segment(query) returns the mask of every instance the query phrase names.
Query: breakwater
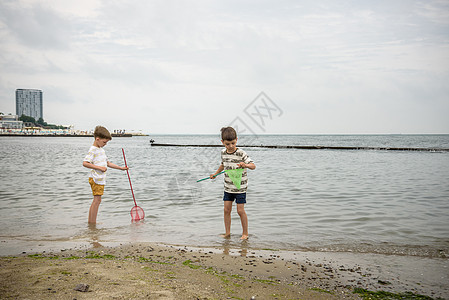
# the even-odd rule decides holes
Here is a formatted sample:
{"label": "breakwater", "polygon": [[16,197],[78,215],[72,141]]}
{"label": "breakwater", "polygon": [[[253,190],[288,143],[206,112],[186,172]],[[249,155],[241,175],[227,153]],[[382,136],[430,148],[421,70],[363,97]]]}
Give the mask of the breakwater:
{"label": "breakwater", "polygon": [[[289,145],[239,145],[239,147],[246,148],[262,148],[285,149],[295,149],[318,150],[363,150],[398,151],[416,151],[439,152],[449,152],[449,148],[425,148],[403,147],[376,147],[344,146],[311,146]],[[169,144],[155,143],[151,143],[151,146],[160,147],[223,147],[223,145],[209,144]]]}
{"label": "breakwater", "polygon": [[[93,137],[93,134],[31,134],[11,133],[0,133],[1,137],[5,136],[5,137],[9,136],[10,137]],[[132,134],[111,134],[113,138],[114,137],[131,137],[134,135]]]}

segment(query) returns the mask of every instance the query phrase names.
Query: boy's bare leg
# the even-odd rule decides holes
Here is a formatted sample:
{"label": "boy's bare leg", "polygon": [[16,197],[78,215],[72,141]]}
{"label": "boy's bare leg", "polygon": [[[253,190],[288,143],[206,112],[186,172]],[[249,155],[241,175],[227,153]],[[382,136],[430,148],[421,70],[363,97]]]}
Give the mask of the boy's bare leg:
{"label": "boy's bare leg", "polygon": [[221,236],[225,238],[229,238],[231,234],[230,232],[231,228],[231,213],[232,209],[233,201],[224,201],[224,218],[225,230],[225,234]]}
{"label": "boy's bare leg", "polygon": [[242,230],[242,234],[241,239],[244,240],[248,239],[249,234],[248,233],[248,220],[247,215],[244,209],[244,203],[240,204],[237,204],[237,211],[239,215],[241,220]]}
{"label": "boy's bare leg", "polygon": [[96,223],[97,216],[100,203],[101,203],[101,196],[94,196],[94,198],[89,210],[88,223],[92,224]]}

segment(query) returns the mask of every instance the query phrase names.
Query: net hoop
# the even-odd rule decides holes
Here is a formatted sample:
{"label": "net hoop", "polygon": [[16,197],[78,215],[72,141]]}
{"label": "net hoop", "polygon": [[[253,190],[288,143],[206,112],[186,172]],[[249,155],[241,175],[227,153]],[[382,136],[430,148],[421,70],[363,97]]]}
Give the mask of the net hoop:
{"label": "net hoop", "polygon": [[144,219],[145,215],[145,214],[142,208],[138,206],[134,206],[131,210],[130,212],[132,220],[133,221],[138,221]]}

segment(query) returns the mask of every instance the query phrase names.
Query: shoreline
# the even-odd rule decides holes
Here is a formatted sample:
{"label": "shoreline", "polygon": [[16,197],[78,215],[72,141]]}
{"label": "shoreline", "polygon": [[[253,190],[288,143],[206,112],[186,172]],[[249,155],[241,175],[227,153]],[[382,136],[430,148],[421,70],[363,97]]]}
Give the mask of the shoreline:
{"label": "shoreline", "polygon": [[[166,299],[249,299],[253,296],[257,299],[362,299],[360,294],[354,294],[355,290],[383,291],[393,293],[409,292],[435,298],[446,297],[449,292],[448,283],[435,283],[435,279],[445,274],[434,274],[430,276],[421,269],[435,259],[429,259],[366,254],[345,253],[282,251],[273,249],[257,250],[243,247],[239,249],[225,247],[203,248],[149,243],[134,243],[109,246],[94,243],[89,247],[82,249],[62,249],[58,251],[44,251],[32,254],[26,253],[13,257],[0,257],[1,271],[1,284],[0,297],[26,298],[30,296],[44,298],[50,295],[73,299],[102,298],[120,297],[141,299],[155,297]],[[88,284],[90,291],[85,293],[73,290],[77,284]],[[441,262],[448,263],[444,258]]]}

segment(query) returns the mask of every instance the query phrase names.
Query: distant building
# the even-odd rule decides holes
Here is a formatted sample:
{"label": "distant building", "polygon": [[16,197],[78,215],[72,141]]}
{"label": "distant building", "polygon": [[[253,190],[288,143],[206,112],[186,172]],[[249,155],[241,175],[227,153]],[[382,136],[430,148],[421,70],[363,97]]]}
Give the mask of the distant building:
{"label": "distant building", "polygon": [[23,115],[27,116],[32,117],[37,121],[41,118],[43,119],[43,95],[41,90],[31,89],[16,89],[16,113],[19,117]]}
{"label": "distant building", "polygon": [[0,115],[0,129],[22,129],[23,125],[23,122],[18,120],[19,117],[16,115]]}

